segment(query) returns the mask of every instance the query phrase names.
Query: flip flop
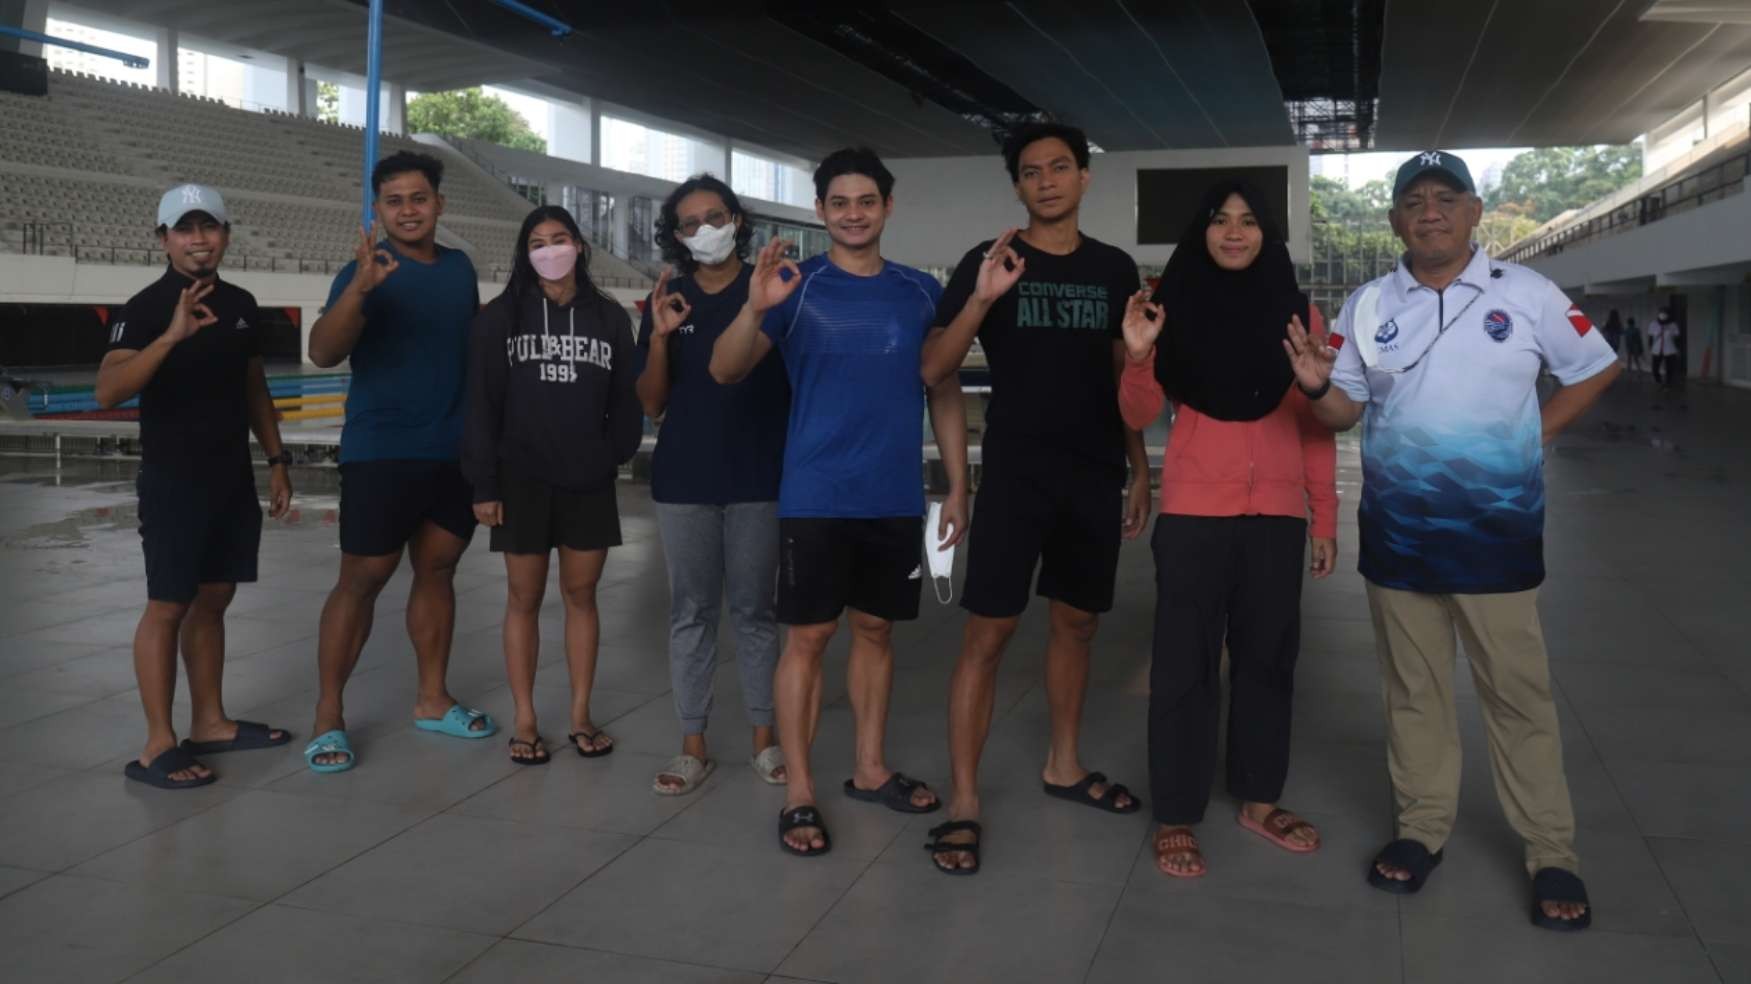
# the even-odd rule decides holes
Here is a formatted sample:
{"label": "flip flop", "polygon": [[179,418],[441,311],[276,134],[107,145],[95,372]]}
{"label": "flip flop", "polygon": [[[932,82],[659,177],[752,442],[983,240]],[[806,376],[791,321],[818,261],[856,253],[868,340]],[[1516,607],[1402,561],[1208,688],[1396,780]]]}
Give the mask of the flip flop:
{"label": "flip flop", "polygon": [[612,743],[604,747],[600,747],[592,751],[588,751],[577,741],[581,736],[587,742],[594,743],[600,738],[605,736],[604,732],[599,729],[594,731],[580,731],[569,734],[568,739],[581,757],[590,758],[602,757],[612,753],[615,747]]}
{"label": "flip flop", "polygon": [[[1313,830],[1317,835],[1317,829],[1310,823],[1287,810],[1275,808],[1262,821],[1254,820],[1243,811],[1237,815],[1237,822],[1242,828],[1255,833],[1281,848],[1292,853],[1303,854],[1313,853],[1319,849],[1320,843],[1304,844],[1291,839],[1290,835],[1299,830]],[[1291,822],[1279,825],[1279,818],[1289,818]]]}
{"label": "flip flop", "polygon": [[[817,808],[813,806],[803,806],[781,811],[779,818],[779,842],[782,849],[791,854],[802,857],[813,857],[830,852],[832,844],[823,820]],[[800,849],[793,846],[785,837],[787,833],[800,827],[813,827],[819,830],[823,846],[818,849]]]}
{"label": "flip flop", "polygon": [[[1080,803],[1109,813],[1126,814],[1137,812],[1142,804],[1138,797],[1121,784],[1109,783],[1106,774],[1097,771],[1088,773],[1080,782],[1067,786],[1061,786],[1042,781],[1043,790],[1049,796]],[[1109,784],[1106,792],[1098,799],[1088,794],[1094,784]],[[1120,794],[1130,799],[1130,805],[1124,809],[1116,805]]]}
{"label": "flip flop", "polygon": [[[356,765],[357,759],[344,730],[334,729],[317,736],[308,744],[303,753],[309,768],[314,772],[321,774],[331,774],[350,770]],[[344,761],[331,763],[319,763],[314,760],[323,754],[343,754],[347,756]]]}
{"label": "flip flop", "polygon": [[[657,795],[670,796],[684,795],[696,791],[703,782],[716,768],[716,761],[682,753],[670,760],[653,778],[652,789]],[[674,776],[683,780],[678,787],[666,786],[659,781],[663,776]]]}
{"label": "flip flop", "polygon": [[[414,723],[417,729],[469,740],[485,739],[497,733],[498,727],[491,717],[485,713],[456,704],[451,706],[440,719],[416,718]],[[473,730],[470,725],[476,720],[484,720],[485,727]]]}
{"label": "flip flop", "polygon": [[765,783],[773,785],[783,785],[787,783],[787,778],[777,778],[775,774],[777,770],[785,765],[782,749],[777,745],[773,745],[750,757],[750,763],[757,776]]}
{"label": "flip flop", "polygon": [[921,814],[934,812],[942,806],[941,799],[935,798],[928,806],[920,807],[910,802],[913,791],[920,788],[929,789],[926,783],[906,776],[896,770],[883,785],[875,790],[865,790],[857,787],[853,779],[846,779],[843,785],[845,795],[856,800],[879,803],[897,812],[912,814]]}
{"label": "flip flop", "polygon": [[173,773],[201,765],[191,754],[179,746],[168,750],[155,757],[149,765],[142,765],[136,760],[129,761],[124,768],[124,775],[128,778],[160,789],[173,790],[188,789],[207,785],[216,781],[216,776],[210,773],[206,777],[178,780],[170,778]]}
{"label": "flip flop", "polygon": [[551,754],[541,745],[542,740],[538,734],[534,739],[527,740],[516,737],[512,737],[509,741],[509,746],[513,751],[520,746],[527,747],[531,753],[531,757],[520,758],[513,753],[509,759],[515,764],[522,766],[531,766],[544,765],[551,761]]}
{"label": "flip flop", "polygon": [[262,723],[238,720],[235,737],[227,741],[212,741],[196,742],[191,739],[185,739],[180,746],[190,754],[199,755],[262,749],[283,746],[292,739],[291,733],[282,729],[283,735],[277,739],[272,737],[272,729]]}
{"label": "flip flop", "polygon": [[[1410,839],[1397,839],[1386,845],[1369,865],[1367,872],[1368,884],[1388,893],[1408,895],[1419,892],[1428,878],[1443,859],[1443,851],[1430,852],[1423,843]],[[1411,877],[1406,880],[1391,879],[1379,872],[1376,866],[1381,863],[1408,870]]]}
{"label": "flip flop", "polygon": [[[1591,923],[1592,908],[1583,881],[1572,872],[1561,868],[1546,867],[1539,870],[1533,877],[1533,898],[1530,911],[1532,925],[1542,928],[1557,931],[1572,932],[1587,929]],[[1545,914],[1542,907],[1543,902],[1574,903],[1588,907],[1577,918],[1569,919]]]}
{"label": "flip flop", "polygon": [[[930,829],[928,834],[933,840],[923,846],[931,853],[933,866],[945,875],[966,876],[977,874],[981,865],[980,851],[982,838],[982,827],[979,822],[970,820],[946,822]],[[937,853],[962,852],[971,855],[974,863],[972,867],[946,867],[934,857]],[[946,836],[967,830],[973,834],[974,840],[966,843],[946,841]]]}

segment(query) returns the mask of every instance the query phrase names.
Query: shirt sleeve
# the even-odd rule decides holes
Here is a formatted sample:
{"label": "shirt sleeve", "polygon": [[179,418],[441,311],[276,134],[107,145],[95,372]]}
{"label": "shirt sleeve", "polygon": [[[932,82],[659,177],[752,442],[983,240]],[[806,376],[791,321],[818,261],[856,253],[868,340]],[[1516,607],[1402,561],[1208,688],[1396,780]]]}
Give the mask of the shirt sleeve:
{"label": "shirt sleeve", "polygon": [[1358,290],[1347,299],[1334,326],[1330,330],[1327,343],[1338,351],[1331,379],[1332,383],[1358,404],[1370,402],[1370,392],[1365,370],[1358,348],[1350,342],[1353,331],[1354,310],[1357,298],[1362,291]]}
{"label": "shirt sleeve", "polygon": [[1165,409],[1166,396],[1154,373],[1154,354],[1152,349],[1150,357],[1142,362],[1128,361],[1120,377],[1119,388],[1119,406],[1125,425],[1132,430],[1142,431],[1157,419]]}
{"label": "shirt sleeve", "polygon": [[356,261],[348,263],[338,272],[333,281],[324,306],[325,310],[336,303],[353,278],[356,272]]}
{"label": "shirt sleeve", "polygon": [[[632,363],[622,359],[615,362],[611,377],[610,403],[607,414],[607,428],[616,466],[623,464],[635,457],[642,442],[644,414],[636,393],[637,370]],[[623,352],[636,346],[629,317],[617,303],[610,306],[612,318],[616,326],[616,343]]]}
{"label": "shirt sleeve", "polygon": [[955,269],[937,304],[935,326],[946,327],[958,317],[976,287],[979,268],[983,261],[984,251],[990,248],[990,241],[981,244],[965,255]]}
{"label": "shirt sleeve", "polygon": [[1603,371],[1616,361],[1616,354],[1582,311],[1553,283],[1547,282],[1543,285],[1534,332],[1535,341],[1546,368],[1563,386],[1578,383]]}
{"label": "shirt sleeve", "polygon": [[943,323],[940,313],[942,309],[943,287],[934,277],[919,271],[916,276],[928,300],[930,310],[921,327],[921,337],[928,336],[934,327]]}
{"label": "shirt sleeve", "polygon": [[123,350],[142,350],[161,335],[168,327],[171,310],[153,311],[137,298],[126,304],[110,325],[108,351]]}
{"label": "shirt sleeve", "polygon": [[503,329],[498,317],[499,309],[487,308],[478,312],[472,320],[466,377],[466,396],[460,466],[473,489],[473,501],[478,502],[499,501],[498,472],[498,447],[502,424],[503,400],[507,370],[503,349]]}
{"label": "shirt sleeve", "polygon": [[[761,329],[769,338],[775,347],[782,348],[786,337],[790,331],[800,307],[802,288],[800,284],[785,300],[767,312],[761,324]],[[780,271],[780,276],[784,276],[784,271]]]}
{"label": "shirt sleeve", "polygon": [[251,295],[245,309],[245,317],[248,327],[245,341],[246,353],[249,358],[259,358],[262,354],[261,340],[264,328],[262,321],[261,308]]}
{"label": "shirt sleeve", "polygon": [[1123,271],[1114,281],[1115,293],[1108,299],[1108,333],[1113,340],[1122,341],[1124,336],[1122,328],[1126,305],[1130,297],[1141,289],[1141,280],[1135,263],[1128,255],[1121,252],[1123,263]]}

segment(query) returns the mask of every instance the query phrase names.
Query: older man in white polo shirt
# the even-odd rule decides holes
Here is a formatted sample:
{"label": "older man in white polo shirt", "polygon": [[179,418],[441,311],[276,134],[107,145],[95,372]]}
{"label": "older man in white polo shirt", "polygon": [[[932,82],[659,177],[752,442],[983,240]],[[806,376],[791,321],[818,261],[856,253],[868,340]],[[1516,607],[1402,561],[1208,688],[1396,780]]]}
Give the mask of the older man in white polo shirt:
{"label": "older man in white polo shirt", "polygon": [[[1525,842],[1525,863],[1533,882],[1532,923],[1549,929],[1587,928],[1591,916],[1574,846],[1574,822],[1535,596],[1543,579],[1543,447],[1590,406],[1621,370],[1610,346],[1554,283],[1526,268],[1493,260],[1470,239],[1483,210],[1467,165],[1451,153],[1430,150],[1406,161],[1397,174],[1389,221],[1407,249],[1397,269],[1351,295],[1327,340],[1311,339],[1298,323],[1290,326],[1287,347],[1318,419],[1337,431],[1364,421],[1359,567],[1367,587],[1383,675],[1398,838],[1384,848],[1368,870],[1369,884],[1400,895],[1417,892],[1438,863],[1457,814],[1461,755],[1452,679],[1457,637],[1465,643],[1484,716],[1498,795],[1510,823]],[[1562,386],[1541,409],[1535,383],[1547,369]]]}

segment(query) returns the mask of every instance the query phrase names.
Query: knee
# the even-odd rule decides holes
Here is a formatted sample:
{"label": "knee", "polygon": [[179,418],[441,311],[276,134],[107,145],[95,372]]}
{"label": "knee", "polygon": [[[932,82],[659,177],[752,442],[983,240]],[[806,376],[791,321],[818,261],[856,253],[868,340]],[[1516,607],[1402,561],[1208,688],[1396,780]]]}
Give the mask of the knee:
{"label": "knee", "polygon": [[423,557],[414,560],[411,565],[414,580],[441,580],[447,582],[454,577],[460,557],[446,555],[437,557]]}
{"label": "knee", "polygon": [[824,651],[831,640],[837,627],[837,623],[823,623],[818,625],[793,626],[788,629],[787,638],[787,652],[795,652],[817,659]]}
{"label": "knee", "polygon": [[562,582],[561,586],[564,602],[569,611],[582,613],[594,613],[597,606],[596,594],[598,582],[594,579],[586,581]]}
{"label": "knee", "polygon": [[995,669],[1000,662],[1006,646],[1019,623],[1017,618],[994,619],[975,615],[970,617],[965,630],[961,661],[986,669]]}
{"label": "knee", "polygon": [[1084,645],[1090,644],[1096,635],[1100,617],[1093,613],[1070,608],[1062,605],[1054,605],[1051,614],[1051,632],[1060,638]]}
{"label": "knee", "polygon": [[235,597],[236,589],[234,584],[215,584],[201,584],[194,600],[188,607],[188,614],[191,618],[214,620],[221,619]]}
{"label": "knee", "polygon": [[854,640],[867,646],[874,646],[885,650],[891,645],[892,622],[861,612],[854,612],[850,619]]}
{"label": "knee", "polygon": [[545,581],[535,581],[531,583],[520,583],[513,578],[507,584],[507,612],[516,615],[535,616],[544,602]]}
{"label": "knee", "polygon": [[343,560],[340,576],[336,586],[336,592],[359,601],[373,601],[391,579],[399,558],[390,562],[355,562]]}
{"label": "knee", "polygon": [[153,600],[148,603],[141,620],[142,627],[148,626],[175,630],[181,626],[191,607],[191,603],[173,602]]}

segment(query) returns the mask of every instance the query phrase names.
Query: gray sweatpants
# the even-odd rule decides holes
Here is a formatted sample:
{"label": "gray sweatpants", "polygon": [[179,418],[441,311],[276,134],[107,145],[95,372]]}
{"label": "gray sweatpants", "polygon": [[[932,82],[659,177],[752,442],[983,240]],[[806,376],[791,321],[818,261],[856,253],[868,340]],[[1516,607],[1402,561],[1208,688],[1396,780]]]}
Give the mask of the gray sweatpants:
{"label": "gray sweatpants", "polygon": [[779,636],[773,610],[779,540],[776,502],[754,502],[726,506],[654,503],[666,558],[671,593],[669,654],[675,705],[684,736],[703,734],[712,705],[720,606],[727,602],[736,638],[736,658],[749,724],[770,727],[773,723],[773,678],[779,653]]}

